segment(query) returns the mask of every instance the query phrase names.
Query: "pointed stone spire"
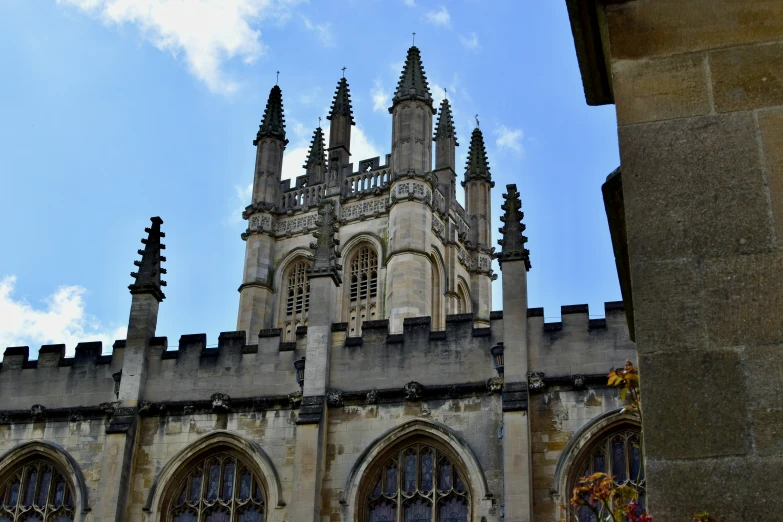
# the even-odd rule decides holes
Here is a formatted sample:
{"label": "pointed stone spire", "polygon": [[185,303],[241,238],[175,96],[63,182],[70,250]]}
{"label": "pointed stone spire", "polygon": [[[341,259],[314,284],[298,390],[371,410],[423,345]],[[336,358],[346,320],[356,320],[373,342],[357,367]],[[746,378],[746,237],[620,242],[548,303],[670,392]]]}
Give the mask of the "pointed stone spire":
{"label": "pointed stone spire", "polygon": [[458,146],[456,134],[450,104],[447,98],[444,98],[441,103],[438,118],[434,140],[438,140],[448,138],[453,138],[456,146]]}
{"label": "pointed stone spire", "polygon": [[397,88],[393,98],[393,106],[402,101],[407,100],[419,100],[425,102],[432,108],[432,98],[422,63],[419,50],[416,46],[412,46],[408,51],[407,58],[400,77]]}
{"label": "pointed stone spire", "polygon": [[165,245],[161,243],[161,238],[165,237],[165,233],[161,232],[162,219],[158,217],[151,217],[152,226],[144,229],[148,233],[148,237],[141,240],[145,247],[137,251],[142,257],[141,261],[137,260],[133,262],[138,268],[138,272],[131,272],[131,275],[136,281],[128,287],[131,294],[151,294],[160,302],[165,299],[165,295],[160,288],[168,284],[160,278],[161,274],[165,274],[167,269],[161,268],[161,263],[167,259],[161,255],[161,250],[165,250]]}
{"label": "pointed stone spire", "polygon": [[329,115],[327,117],[328,120],[332,120],[334,116],[339,115],[346,116],[351,125],[355,125],[355,122],[353,118],[349,87],[346,79],[344,77],[339,80],[337,89],[334,96]]}
{"label": "pointed stone spire", "polygon": [[465,174],[465,180],[462,185],[472,180],[482,180],[491,182],[491,176],[482,132],[477,126],[473,131],[471,137],[471,142],[469,148]]}
{"label": "pointed stone spire", "polygon": [[529,250],[524,247],[528,239],[523,233],[526,227],[522,222],[524,214],[521,210],[521,203],[520,196],[515,184],[506,185],[507,193],[503,194],[504,202],[500,207],[505,213],[499,218],[505,225],[498,230],[504,237],[497,242],[502,248],[501,252],[495,256],[501,264],[507,261],[524,260],[526,269],[529,271],[531,267],[529,256]]}
{"label": "pointed stone spire", "polygon": [[314,260],[313,265],[308,274],[310,278],[327,276],[332,277],[336,285],[340,285],[339,271],[342,268],[338,261],[340,254],[337,248],[339,241],[334,235],[339,231],[334,202],[329,199],[324,199],[319,205],[318,214],[316,221],[317,228],[313,235],[317,240],[309,245],[314,253]]}
{"label": "pointed stone spire", "polygon": [[303,167],[310,173],[322,168],[324,172],[326,168],[326,158],[324,136],[320,125],[314,132],[306,162]]}
{"label": "pointed stone spire", "polygon": [[288,142],[285,137],[285,125],[282,96],[282,92],[279,86],[275,85],[271,90],[268,99],[262,120],[256,138],[253,142],[253,145],[257,145],[259,140],[264,137],[270,137],[282,140],[287,144]]}

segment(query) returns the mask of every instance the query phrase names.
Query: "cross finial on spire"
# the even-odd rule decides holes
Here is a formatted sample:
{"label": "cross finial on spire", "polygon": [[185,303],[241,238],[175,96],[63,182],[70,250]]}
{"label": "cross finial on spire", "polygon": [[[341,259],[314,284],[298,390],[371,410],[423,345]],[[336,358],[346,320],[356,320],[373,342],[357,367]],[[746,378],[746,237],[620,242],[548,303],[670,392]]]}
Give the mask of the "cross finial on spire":
{"label": "cross finial on spire", "polygon": [[444,98],[447,98],[447,88],[444,88]]}
{"label": "cross finial on spire", "polygon": [[413,39],[413,44],[415,47],[415,40],[416,32],[413,32],[412,34],[413,38],[412,41]]}
{"label": "cross finial on spire", "polygon": [[347,67],[343,66],[342,70],[343,74],[343,78],[345,78],[345,69],[346,71]]}
{"label": "cross finial on spire", "polygon": [[475,116],[476,123],[476,127],[478,128],[480,127],[478,115],[477,113]]}
{"label": "cross finial on spire", "polygon": [[278,85],[279,81],[279,77],[280,71],[277,71],[276,74],[276,85]]}
{"label": "cross finial on spire", "polygon": [[320,128],[321,126],[321,118],[319,115],[318,119],[319,123],[318,127]]}

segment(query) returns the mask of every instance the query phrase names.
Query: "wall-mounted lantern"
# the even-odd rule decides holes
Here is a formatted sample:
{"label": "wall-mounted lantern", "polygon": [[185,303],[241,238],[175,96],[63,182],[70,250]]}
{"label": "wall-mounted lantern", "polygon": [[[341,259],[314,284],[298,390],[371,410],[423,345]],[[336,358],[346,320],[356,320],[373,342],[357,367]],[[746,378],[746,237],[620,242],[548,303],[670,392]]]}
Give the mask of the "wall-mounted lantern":
{"label": "wall-mounted lantern", "polygon": [[119,397],[119,393],[122,374],[122,373],[121,369],[120,371],[113,374],[112,375],[113,381],[114,379],[114,393],[117,399]]}
{"label": "wall-mounted lantern", "polygon": [[498,375],[502,377],[504,373],[504,347],[503,342],[500,342],[490,348],[490,353],[493,359],[493,363]]}
{"label": "wall-mounted lantern", "polygon": [[294,366],[296,370],[296,380],[300,387],[303,387],[304,382],[305,366],[305,357],[302,357],[301,359],[294,362]]}

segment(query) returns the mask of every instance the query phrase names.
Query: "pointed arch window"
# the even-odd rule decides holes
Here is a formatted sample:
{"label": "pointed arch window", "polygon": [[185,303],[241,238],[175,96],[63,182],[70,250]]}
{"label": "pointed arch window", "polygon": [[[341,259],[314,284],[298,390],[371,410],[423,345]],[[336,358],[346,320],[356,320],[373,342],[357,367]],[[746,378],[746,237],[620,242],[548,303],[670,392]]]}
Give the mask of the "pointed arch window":
{"label": "pointed arch window", "polygon": [[[640,447],[640,433],[637,427],[626,425],[615,429],[599,438],[598,442],[588,446],[587,451],[576,460],[576,466],[569,481],[568,492],[572,491],[580,478],[594,473],[604,473],[614,477],[615,484],[619,486],[628,485],[639,491],[639,503],[642,507],[646,507],[646,482]],[[587,507],[582,507],[578,513],[579,522],[596,522],[595,514]]]}
{"label": "pointed arch window", "polygon": [[301,326],[306,326],[309,307],[310,289],[309,279],[307,274],[312,264],[304,258],[292,264],[288,270],[286,275],[285,302],[284,301],[285,310],[283,324],[285,331],[285,337],[287,341],[295,340],[296,327]]}
{"label": "pointed arch window", "polygon": [[266,496],[264,484],[250,466],[234,453],[222,452],[198,460],[190,466],[173,491],[167,510],[166,522],[261,522],[265,520],[266,506],[265,502]]}
{"label": "pointed arch window", "polygon": [[350,266],[349,329],[351,337],[361,335],[361,326],[364,321],[377,319],[378,307],[378,257],[374,249],[363,245],[352,258]]}
{"label": "pointed arch window", "polygon": [[464,472],[459,468],[456,461],[439,448],[422,442],[408,445],[394,452],[382,465],[371,472],[363,497],[364,505],[361,522],[467,522],[470,518],[471,509],[470,496]]}
{"label": "pointed arch window", "polygon": [[73,488],[63,472],[46,460],[40,459],[28,461],[17,467],[0,487],[0,522],[73,522],[75,518],[75,506]]}

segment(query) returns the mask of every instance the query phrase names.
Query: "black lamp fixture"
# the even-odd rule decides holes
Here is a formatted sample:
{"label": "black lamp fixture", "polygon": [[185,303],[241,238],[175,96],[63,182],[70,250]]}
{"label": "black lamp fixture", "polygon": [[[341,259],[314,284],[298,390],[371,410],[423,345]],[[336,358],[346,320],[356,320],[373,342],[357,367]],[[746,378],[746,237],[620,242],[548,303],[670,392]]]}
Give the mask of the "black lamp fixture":
{"label": "black lamp fixture", "polygon": [[119,393],[122,374],[122,373],[121,369],[120,371],[113,374],[112,373],[112,377],[114,381],[114,393],[117,398],[119,397]]}
{"label": "black lamp fixture", "polygon": [[504,347],[503,342],[499,342],[490,348],[490,353],[493,358],[493,363],[498,375],[502,377],[504,373]]}
{"label": "black lamp fixture", "polygon": [[300,387],[303,387],[305,370],[305,357],[302,358],[294,362],[294,366],[296,370],[296,380]]}

